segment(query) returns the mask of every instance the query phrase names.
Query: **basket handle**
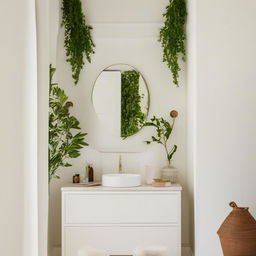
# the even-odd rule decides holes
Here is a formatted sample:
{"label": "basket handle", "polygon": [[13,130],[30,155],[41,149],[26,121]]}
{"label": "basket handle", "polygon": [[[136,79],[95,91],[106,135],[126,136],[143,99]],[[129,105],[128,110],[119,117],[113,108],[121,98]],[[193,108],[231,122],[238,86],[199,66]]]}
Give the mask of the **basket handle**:
{"label": "basket handle", "polygon": [[238,207],[236,203],[233,201],[229,203],[229,206],[233,208],[237,208]]}
{"label": "basket handle", "polygon": [[233,201],[228,204],[234,209],[247,210],[250,208],[248,207],[238,207],[236,203]]}

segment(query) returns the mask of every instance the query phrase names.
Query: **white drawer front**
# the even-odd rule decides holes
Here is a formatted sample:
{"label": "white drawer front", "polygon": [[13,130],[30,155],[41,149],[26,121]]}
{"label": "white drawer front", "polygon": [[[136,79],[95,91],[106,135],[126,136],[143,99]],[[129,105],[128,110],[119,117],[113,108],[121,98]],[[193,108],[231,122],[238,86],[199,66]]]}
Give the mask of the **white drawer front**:
{"label": "white drawer front", "polygon": [[143,248],[156,247],[166,248],[167,256],[178,256],[180,251],[178,244],[178,236],[177,227],[82,227],[66,227],[64,230],[65,247],[64,248],[63,256],[80,256],[79,251],[83,251],[87,248],[93,248],[102,250],[108,255],[132,255],[137,247]]}
{"label": "white drawer front", "polygon": [[172,193],[160,193],[162,194],[154,193],[104,193],[100,194],[94,193],[74,193],[64,194],[63,202],[64,204],[64,225],[71,224],[116,224],[129,223],[134,224],[139,223],[143,224],[154,223],[158,224],[165,223],[176,223],[178,218],[178,213],[179,205],[178,194]]}

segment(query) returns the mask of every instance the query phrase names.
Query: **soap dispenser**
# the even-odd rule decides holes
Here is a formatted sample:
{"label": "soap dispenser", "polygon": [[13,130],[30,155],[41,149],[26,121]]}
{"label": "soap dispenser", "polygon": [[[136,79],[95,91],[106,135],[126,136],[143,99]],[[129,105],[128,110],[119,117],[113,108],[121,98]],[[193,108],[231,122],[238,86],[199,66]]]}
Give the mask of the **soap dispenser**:
{"label": "soap dispenser", "polygon": [[88,180],[89,182],[93,182],[94,180],[94,173],[93,166],[92,165],[88,165]]}

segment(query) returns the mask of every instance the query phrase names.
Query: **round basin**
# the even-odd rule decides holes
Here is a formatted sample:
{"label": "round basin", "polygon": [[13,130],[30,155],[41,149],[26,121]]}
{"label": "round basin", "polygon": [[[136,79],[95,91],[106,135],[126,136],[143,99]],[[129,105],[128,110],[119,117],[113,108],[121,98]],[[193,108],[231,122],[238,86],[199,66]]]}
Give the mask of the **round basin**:
{"label": "round basin", "polygon": [[103,186],[112,187],[133,187],[140,186],[141,184],[141,175],[137,174],[121,173],[122,174],[117,173],[119,174],[104,174],[102,177],[102,184]]}

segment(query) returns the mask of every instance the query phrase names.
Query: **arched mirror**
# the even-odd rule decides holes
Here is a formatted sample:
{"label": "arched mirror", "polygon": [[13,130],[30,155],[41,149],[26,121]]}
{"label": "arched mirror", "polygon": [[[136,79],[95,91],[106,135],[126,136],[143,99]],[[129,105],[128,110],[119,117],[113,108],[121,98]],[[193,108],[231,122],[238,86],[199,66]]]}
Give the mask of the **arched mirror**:
{"label": "arched mirror", "polygon": [[119,65],[113,65],[103,70],[97,78],[93,89],[92,96],[93,105],[96,113],[102,125],[113,134],[124,139],[135,134],[140,131],[147,117],[149,106],[149,94],[147,85],[141,73],[130,65],[121,64]]}

